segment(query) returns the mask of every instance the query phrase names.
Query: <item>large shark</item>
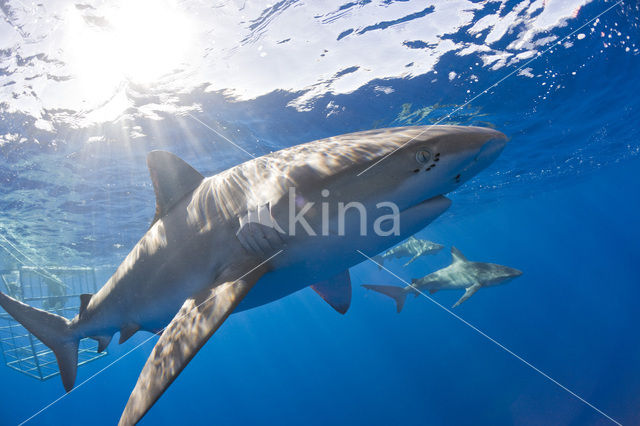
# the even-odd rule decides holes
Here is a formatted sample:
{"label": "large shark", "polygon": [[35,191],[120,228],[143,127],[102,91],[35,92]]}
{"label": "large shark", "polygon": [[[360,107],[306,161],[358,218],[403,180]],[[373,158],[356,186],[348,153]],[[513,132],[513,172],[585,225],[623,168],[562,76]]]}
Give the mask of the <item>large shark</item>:
{"label": "large shark", "polygon": [[[496,159],[507,142],[503,133],[487,128],[455,126],[418,126],[367,131],[328,138],[284,149],[243,163],[207,179],[175,155],[159,151],[150,153],[147,160],[156,195],[156,214],[152,224],[105,285],[94,295],[82,295],[79,315],[70,320],[29,306],[0,293],[0,306],[55,352],[65,390],[71,391],[76,377],[78,340],[87,336],[97,340],[101,351],[108,345],[114,333],[120,331],[120,344],[141,329],[161,334],[140,375],[120,419],[120,425],[136,424],[231,313],[269,303],[310,285],[339,312],[346,312],[352,294],[348,269],[363,260],[357,249],[374,256],[425,227],[451,205],[445,196]],[[378,217],[374,223],[362,218],[366,215]]]}
{"label": "large shark", "polygon": [[403,266],[407,266],[417,259],[419,257],[423,255],[436,254],[445,247],[444,246],[427,240],[419,239],[414,236],[411,236],[404,242],[388,250],[382,254],[376,256],[372,259],[378,264],[378,268],[381,269],[386,259],[410,257],[410,260],[406,262]]}
{"label": "large shark", "polygon": [[365,288],[379,292],[393,298],[396,302],[397,312],[401,312],[408,294],[412,293],[417,297],[420,291],[427,291],[431,294],[444,289],[451,289],[455,290],[464,289],[466,293],[452,306],[455,308],[468,299],[480,288],[504,284],[522,275],[522,272],[516,269],[501,265],[490,263],[468,261],[458,249],[452,246],[452,263],[447,267],[434,272],[419,279],[413,279],[411,284],[405,287],[363,284]]}

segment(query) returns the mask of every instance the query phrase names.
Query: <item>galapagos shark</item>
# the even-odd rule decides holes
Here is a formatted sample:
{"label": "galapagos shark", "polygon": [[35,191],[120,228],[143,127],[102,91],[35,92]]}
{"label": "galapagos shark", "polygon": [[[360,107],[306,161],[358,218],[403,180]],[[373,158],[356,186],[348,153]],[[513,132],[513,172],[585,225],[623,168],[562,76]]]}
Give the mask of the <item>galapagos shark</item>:
{"label": "galapagos shark", "polygon": [[417,297],[420,291],[428,290],[431,295],[442,289],[465,289],[465,294],[452,306],[455,308],[468,299],[480,288],[504,284],[522,275],[522,272],[516,269],[496,264],[468,261],[458,249],[452,246],[452,262],[449,266],[427,275],[419,279],[412,279],[412,284],[405,287],[366,284],[362,287],[387,295],[395,300],[398,314],[402,310],[407,294],[412,293]]}
{"label": "galapagos shark", "polygon": [[[79,339],[89,337],[97,340],[101,351],[108,345],[114,333],[120,332],[120,344],[142,329],[160,334],[124,409],[119,425],[133,425],[140,420],[231,313],[266,304],[311,285],[337,311],[345,313],[352,295],[348,269],[363,260],[357,249],[374,256],[421,230],[449,207],[451,202],[444,196],[493,162],[506,145],[506,135],[489,128],[458,126],[416,126],[366,131],[332,137],[287,148],[254,159],[207,178],[173,154],[160,151],[150,152],[147,161],[156,196],[156,213],[151,226],[97,294],[82,294],[79,314],[71,320],[31,307],[0,292],[0,305],[55,353],[65,391],[72,390],[76,377]],[[376,217],[376,221],[362,219]]]}
{"label": "galapagos shark", "polygon": [[411,257],[411,259],[404,264],[405,268],[419,257],[423,255],[437,254],[445,246],[426,240],[414,238],[416,237],[411,235],[405,242],[390,249],[380,255],[376,255],[373,259],[377,263],[380,270],[386,259]]}

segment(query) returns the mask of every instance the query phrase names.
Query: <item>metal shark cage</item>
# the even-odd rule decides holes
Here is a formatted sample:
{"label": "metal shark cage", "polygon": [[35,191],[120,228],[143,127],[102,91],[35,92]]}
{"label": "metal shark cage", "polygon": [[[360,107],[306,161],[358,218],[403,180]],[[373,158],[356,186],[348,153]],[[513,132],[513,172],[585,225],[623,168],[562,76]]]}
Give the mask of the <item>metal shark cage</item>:
{"label": "metal shark cage", "polygon": [[[97,292],[95,272],[94,268],[74,267],[55,267],[41,268],[22,266],[15,270],[0,270],[0,289],[7,294],[31,306],[51,312],[69,319],[73,318],[79,311],[80,294]],[[53,352],[15,320],[0,308],[0,348],[6,365],[31,377],[41,380],[46,380],[59,374],[57,362]],[[106,355],[106,351],[98,354],[96,341],[86,338],[79,342],[78,365],[82,365]]]}

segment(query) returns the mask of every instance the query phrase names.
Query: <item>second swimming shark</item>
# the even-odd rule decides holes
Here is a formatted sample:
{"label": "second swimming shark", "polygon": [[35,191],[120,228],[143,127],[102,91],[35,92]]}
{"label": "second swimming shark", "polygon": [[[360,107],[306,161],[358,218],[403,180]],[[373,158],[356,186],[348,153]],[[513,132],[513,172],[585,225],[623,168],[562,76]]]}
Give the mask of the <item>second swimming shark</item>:
{"label": "second swimming shark", "polygon": [[401,312],[407,295],[412,293],[417,297],[420,291],[427,291],[431,294],[444,289],[465,289],[465,294],[452,306],[455,308],[468,299],[480,288],[504,284],[522,275],[522,272],[516,269],[501,265],[490,263],[468,261],[464,255],[456,248],[452,246],[452,263],[447,267],[427,275],[419,279],[413,279],[411,285],[404,287],[381,285],[362,285],[366,288],[386,295],[396,300],[397,312]]}
{"label": "second swimming shark", "polygon": [[412,257],[403,266],[409,265],[419,257],[424,255],[436,254],[445,247],[444,246],[430,241],[416,238],[413,235],[404,242],[392,248],[380,255],[375,256],[373,260],[377,262],[380,270],[385,260],[395,258],[401,258]]}

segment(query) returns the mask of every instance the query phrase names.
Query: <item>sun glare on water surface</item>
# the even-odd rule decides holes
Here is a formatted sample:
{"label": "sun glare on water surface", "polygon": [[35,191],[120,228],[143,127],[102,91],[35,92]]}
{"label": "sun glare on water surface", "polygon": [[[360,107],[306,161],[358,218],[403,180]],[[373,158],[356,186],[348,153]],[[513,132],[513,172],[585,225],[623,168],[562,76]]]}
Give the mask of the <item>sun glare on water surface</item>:
{"label": "sun glare on water surface", "polygon": [[93,15],[84,10],[71,9],[69,16],[67,38],[63,48],[68,56],[68,65],[73,76],[79,82],[79,88],[87,100],[95,101],[110,95],[118,85],[127,80],[139,84],[150,84],[180,69],[185,59],[192,37],[189,21],[184,13],[173,3],[167,1],[137,0],[129,0],[110,5],[104,10],[96,10]]}

